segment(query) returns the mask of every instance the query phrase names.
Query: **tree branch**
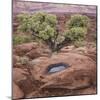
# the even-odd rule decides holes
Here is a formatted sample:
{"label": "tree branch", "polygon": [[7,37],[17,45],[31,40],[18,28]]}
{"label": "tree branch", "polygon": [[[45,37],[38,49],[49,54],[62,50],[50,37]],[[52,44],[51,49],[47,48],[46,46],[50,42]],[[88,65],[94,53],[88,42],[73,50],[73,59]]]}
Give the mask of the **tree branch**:
{"label": "tree branch", "polygon": [[57,47],[57,51],[64,47],[65,46],[67,46],[71,41],[67,38],[66,38],[61,42],[63,43],[58,44]]}

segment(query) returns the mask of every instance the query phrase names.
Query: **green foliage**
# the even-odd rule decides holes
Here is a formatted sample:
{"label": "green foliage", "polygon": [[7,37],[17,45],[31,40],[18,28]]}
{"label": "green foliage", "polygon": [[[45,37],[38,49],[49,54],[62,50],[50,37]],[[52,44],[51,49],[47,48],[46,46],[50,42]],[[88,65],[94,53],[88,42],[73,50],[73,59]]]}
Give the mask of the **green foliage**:
{"label": "green foliage", "polygon": [[81,41],[83,41],[84,37],[85,39],[86,28],[76,27],[72,28],[68,31],[66,32],[65,33],[65,38],[69,38],[72,42]]}
{"label": "green foliage", "polygon": [[15,45],[24,43],[31,42],[32,41],[32,37],[31,36],[21,35],[14,35],[13,38],[13,44]]}
{"label": "green foliage", "polygon": [[39,32],[39,37],[43,39],[44,40],[46,40],[50,38],[50,37],[53,38],[55,34],[55,32],[53,28],[48,25],[47,26],[44,30]]}
{"label": "green foliage", "polygon": [[18,31],[23,32],[28,32],[32,33],[35,38],[38,38],[35,40],[41,40],[46,42],[50,47],[51,49],[55,44],[55,39],[58,33],[56,31],[57,18],[56,15],[50,14],[43,12],[39,12],[35,13],[31,15],[26,14],[22,14],[17,16],[19,23]]}
{"label": "green foliage", "polygon": [[76,47],[84,45],[85,36],[87,32],[87,30],[89,27],[89,18],[87,16],[83,15],[75,14],[76,15],[72,15],[70,20],[69,20],[67,24],[68,24],[68,31],[65,32],[65,38],[69,39],[71,42],[72,43],[76,46],[78,46]]}
{"label": "green foliage", "polygon": [[30,19],[30,15],[28,14],[19,14],[18,16],[17,14],[17,19],[19,23],[19,25],[17,29],[17,32],[29,32],[30,30],[30,24],[31,26]]}
{"label": "green foliage", "polygon": [[[85,33],[87,33],[87,29],[89,25],[89,18],[87,16],[83,15],[79,15],[79,14],[71,16],[71,18],[67,24],[68,24],[68,29],[64,34],[60,33],[57,32],[57,19],[56,15],[50,14],[43,12],[38,12],[31,15],[27,14],[21,14],[17,16],[19,22],[18,31],[23,32],[27,32],[32,33],[35,39],[41,41],[45,42],[52,50],[53,51],[59,50],[61,48],[66,44],[68,44],[69,41],[74,44],[76,45],[78,44],[80,45],[84,39],[85,37]],[[14,43],[17,44],[31,41],[32,39],[27,38],[29,37],[22,37],[18,36],[14,38]]]}
{"label": "green foliage", "polygon": [[34,31],[34,35],[36,32],[37,37],[42,38],[40,39],[46,40],[50,38],[53,38],[56,33],[56,27],[57,19],[55,15],[49,14],[43,12],[39,12],[32,15],[24,14],[19,15],[18,18],[20,23],[18,29],[19,31],[26,32],[32,32],[33,33]]}
{"label": "green foliage", "polygon": [[89,18],[87,16],[78,14],[74,14],[76,15],[71,16],[71,18],[68,23],[68,27],[70,28],[77,27],[88,27],[89,25]]}

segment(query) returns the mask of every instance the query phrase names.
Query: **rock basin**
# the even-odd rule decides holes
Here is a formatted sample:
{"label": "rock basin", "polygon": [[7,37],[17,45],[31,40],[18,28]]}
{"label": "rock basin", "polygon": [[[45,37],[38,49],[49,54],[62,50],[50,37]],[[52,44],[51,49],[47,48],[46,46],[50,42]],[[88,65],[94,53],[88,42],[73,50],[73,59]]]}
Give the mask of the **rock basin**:
{"label": "rock basin", "polygon": [[59,72],[63,70],[64,70],[70,66],[67,64],[62,63],[58,63],[56,64],[52,64],[49,66],[48,67],[48,72],[49,74]]}

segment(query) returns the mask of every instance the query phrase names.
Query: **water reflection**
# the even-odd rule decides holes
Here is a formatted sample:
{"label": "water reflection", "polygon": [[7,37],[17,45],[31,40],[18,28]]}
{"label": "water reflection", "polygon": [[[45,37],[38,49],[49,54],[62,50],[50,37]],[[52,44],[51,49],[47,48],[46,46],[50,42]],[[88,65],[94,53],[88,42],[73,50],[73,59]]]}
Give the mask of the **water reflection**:
{"label": "water reflection", "polygon": [[62,63],[58,63],[56,64],[52,64],[49,66],[48,67],[48,73],[53,73],[58,72],[64,70],[70,66],[67,64]]}

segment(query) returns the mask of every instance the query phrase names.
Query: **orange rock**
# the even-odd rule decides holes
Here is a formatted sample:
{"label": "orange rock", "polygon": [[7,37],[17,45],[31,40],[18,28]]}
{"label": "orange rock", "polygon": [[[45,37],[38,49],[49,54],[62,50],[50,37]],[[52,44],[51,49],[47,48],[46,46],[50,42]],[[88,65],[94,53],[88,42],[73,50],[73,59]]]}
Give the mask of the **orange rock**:
{"label": "orange rock", "polygon": [[13,82],[13,99],[19,99],[24,97],[24,93],[22,91],[18,86],[18,85]]}
{"label": "orange rock", "polygon": [[[74,91],[75,89],[79,89],[89,87],[94,84],[95,86],[96,82],[96,65],[95,61],[94,61],[90,58],[86,56],[78,54],[72,53],[64,53],[63,55],[61,54],[55,55],[50,58],[48,58],[35,65],[34,66],[34,70],[32,70],[32,73],[35,79],[45,83],[45,84],[40,87],[40,89],[45,89],[49,88],[47,89],[54,88],[60,88],[72,90]],[[65,64],[69,64],[70,67],[69,67],[64,70],[57,72],[49,74],[48,71],[48,66],[52,64],[56,64],[58,63],[61,62]],[[59,90],[58,93],[60,92]]]}
{"label": "orange rock", "polygon": [[33,42],[31,43],[26,43],[19,45],[15,46],[13,52],[13,54],[20,56],[26,56],[30,58],[31,59],[32,59],[42,56],[50,56],[51,55],[51,51],[46,45],[40,44]]}
{"label": "orange rock", "polygon": [[31,50],[35,48],[37,48],[38,44],[36,43],[32,43],[34,42],[30,43],[26,43],[18,45],[14,47],[13,53],[19,56],[23,56],[24,55]]}
{"label": "orange rock", "polygon": [[21,80],[25,80],[26,78],[25,74],[28,74],[27,71],[23,70],[25,69],[17,68],[13,68],[13,81],[17,83],[21,81]]}

